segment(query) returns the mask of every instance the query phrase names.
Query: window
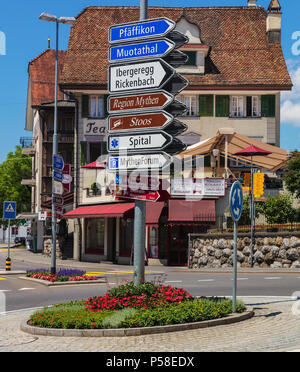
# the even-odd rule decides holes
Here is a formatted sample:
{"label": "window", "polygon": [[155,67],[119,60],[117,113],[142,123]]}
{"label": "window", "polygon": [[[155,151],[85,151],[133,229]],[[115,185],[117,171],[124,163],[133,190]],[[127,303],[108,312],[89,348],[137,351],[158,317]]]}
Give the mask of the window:
{"label": "window", "polygon": [[231,117],[243,117],[243,97],[241,96],[232,96],[231,101]]}
{"label": "window", "polygon": [[195,51],[184,51],[184,55],[185,53],[188,57],[189,58],[186,64],[184,65],[189,66],[197,66],[197,52]]}
{"label": "window", "polygon": [[246,107],[247,117],[258,117],[260,116],[259,97],[257,96],[247,96],[246,101]]}
{"label": "window", "polygon": [[100,118],[104,117],[104,97],[94,96],[93,95],[90,99],[90,117],[97,118],[95,117]]}
{"label": "window", "polygon": [[265,95],[261,96],[261,116],[266,117],[275,117],[276,105],[276,96],[274,95]]}
{"label": "window", "polygon": [[178,95],[178,100],[185,104],[187,106],[188,110],[185,114],[185,115],[190,116],[196,116],[198,112],[197,101],[197,96],[190,96],[180,95],[179,97]]}

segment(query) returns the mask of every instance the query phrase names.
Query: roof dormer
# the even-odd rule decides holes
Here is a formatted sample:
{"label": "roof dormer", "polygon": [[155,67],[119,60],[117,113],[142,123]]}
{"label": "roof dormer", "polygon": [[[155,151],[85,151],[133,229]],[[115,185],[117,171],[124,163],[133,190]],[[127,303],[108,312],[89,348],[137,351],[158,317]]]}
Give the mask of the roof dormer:
{"label": "roof dormer", "polygon": [[185,65],[177,70],[182,73],[203,74],[205,73],[205,58],[207,57],[210,47],[204,44],[201,40],[201,32],[198,26],[194,23],[188,20],[185,15],[183,10],[182,16],[176,24],[176,30],[180,32],[189,38],[189,42],[180,49],[189,56],[189,60]]}

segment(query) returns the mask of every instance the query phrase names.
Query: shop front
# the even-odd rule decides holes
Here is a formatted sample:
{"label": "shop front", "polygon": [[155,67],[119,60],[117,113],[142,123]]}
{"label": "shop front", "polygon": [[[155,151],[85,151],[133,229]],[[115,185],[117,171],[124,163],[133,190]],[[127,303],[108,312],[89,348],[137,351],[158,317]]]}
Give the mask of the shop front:
{"label": "shop front", "polygon": [[[149,264],[161,264],[171,266],[186,266],[188,261],[188,233],[202,233],[206,231],[207,227],[215,223],[215,200],[188,201],[184,200],[170,200],[166,202],[155,203],[147,202],[146,209],[146,229],[145,256]],[[91,262],[108,261],[120,264],[133,264],[134,236],[134,203],[127,203],[115,202],[115,203],[81,207],[65,215],[66,218],[77,218],[81,220],[82,230],[82,260]]]}

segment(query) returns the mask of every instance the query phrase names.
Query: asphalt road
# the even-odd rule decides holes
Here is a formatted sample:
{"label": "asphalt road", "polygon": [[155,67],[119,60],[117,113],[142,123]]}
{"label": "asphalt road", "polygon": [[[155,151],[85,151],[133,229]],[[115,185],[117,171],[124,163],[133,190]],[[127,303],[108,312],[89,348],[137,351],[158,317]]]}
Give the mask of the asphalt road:
{"label": "asphalt road", "polygon": [[[133,267],[111,265],[99,268],[99,266],[91,267],[87,270],[94,275],[106,276],[108,279],[108,284],[96,284],[80,285],[57,287],[49,287],[29,281],[20,278],[20,275],[7,276],[0,276],[0,292],[5,298],[6,311],[13,311],[21,309],[29,309],[79,299],[84,299],[93,296],[100,296],[105,294],[108,288],[118,285],[124,280],[133,280]],[[146,268],[146,280],[156,280],[163,275],[165,284],[185,289],[195,296],[232,296],[232,272],[206,272],[192,271],[181,268],[163,267],[155,267],[151,266]],[[249,271],[238,274],[238,286],[237,295],[241,297],[253,296],[255,297],[278,296],[291,297],[295,292],[299,291],[300,297],[300,273],[268,272],[262,272],[258,273]],[[28,268],[40,267],[42,265],[37,265],[19,262],[14,261],[14,270],[25,270]]]}

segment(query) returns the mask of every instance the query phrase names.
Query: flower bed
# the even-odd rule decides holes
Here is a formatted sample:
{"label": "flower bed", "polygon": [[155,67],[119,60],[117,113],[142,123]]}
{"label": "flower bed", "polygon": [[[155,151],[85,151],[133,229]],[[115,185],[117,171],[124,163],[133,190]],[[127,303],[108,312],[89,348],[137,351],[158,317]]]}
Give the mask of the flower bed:
{"label": "flower bed", "polygon": [[88,276],[85,271],[74,269],[60,269],[60,271],[55,275],[51,274],[50,270],[44,269],[37,269],[33,270],[28,270],[26,274],[26,276],[30,278],[43,280],[51,282],[59,282],[82,281],[89,281],[98,280],[98,277],[94,276]]}
{"label": "flower bed", "polygon": [[[224,298],[194,298],[189,293],[182,289],[174,288],[170,286],[159,286],[149,283],[144,283],[138,286],[134,286],[133,283],[128,283],[117,288],[108,291],[104,297],[95,297],[80,301],[48,307],[30,316],[30,325],[47,328],[70,329],[103,329],[149,327],[176,324],[181,324],[225,317],[232,313],[232,301]],[[245,309],[244,303],[238,302],[237,307],[237,312],[243,312]]]}

